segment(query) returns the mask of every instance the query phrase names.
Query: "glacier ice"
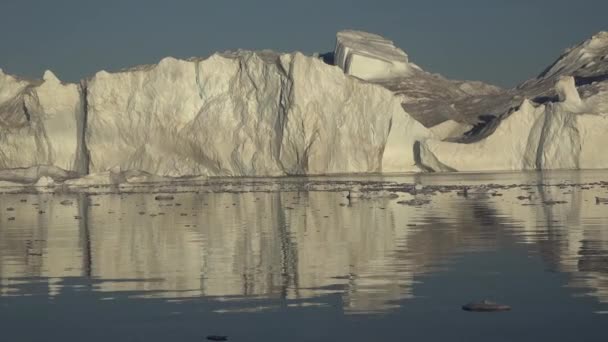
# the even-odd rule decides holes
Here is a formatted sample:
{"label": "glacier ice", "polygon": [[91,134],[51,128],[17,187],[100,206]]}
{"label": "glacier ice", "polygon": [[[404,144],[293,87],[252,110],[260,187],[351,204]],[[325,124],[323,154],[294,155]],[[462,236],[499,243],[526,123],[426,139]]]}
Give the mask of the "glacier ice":
{"label": "glacier ice", "polygon": [[100,172],[116,166],[126,169],[136,169],[165,176],[205,175],[253,176],[401,171],[415,171],[412,147],[416,140],[430,137],[431,133],[402,110],[399,99],[383,87],[363,82],[345,75],[340,69],[329,66],[317,59],[297,53],[280,55],[275,53],[239,51],[232,53],[216,54],[205,60],[180,60],[166,57],[157,65],[115,73],[99,72],[87,82],[88,119],[86,133],[86,144],[90,151],[90,167],[92,172]]}
{"label": "glacier ice", "polygon": [[155,65],[141,66],[116,72],[101,71],[77,84],[61,82],[50,70],[39,80],[25,80],[0,72],[0,181],[34,183],[41,178],[75,186],[97,183],[111,184],[165,180],[169,177],[228,176],[271,176],[350,173],[431,171],[481,171],[553,169],[608,168],[608,159],[601,149],[608,141],[608,33],[603,32],[568,50],[538,77],[506,90],[479,82],[450,80],[423,70],[408,60],[407,54],[382,36],[350,30],[337,33],[333,66],[315,56],[267,51],[237,51],[217,53],[205,59],[187,59],[165,58]]}

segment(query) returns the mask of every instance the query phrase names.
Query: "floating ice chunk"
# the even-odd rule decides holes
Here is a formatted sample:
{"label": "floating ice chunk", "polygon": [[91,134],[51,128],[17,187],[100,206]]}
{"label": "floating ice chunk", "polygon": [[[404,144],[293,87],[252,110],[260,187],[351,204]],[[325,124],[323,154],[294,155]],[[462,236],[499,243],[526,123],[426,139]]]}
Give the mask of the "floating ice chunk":
{"label": "floating ice chunk", "polygon": [[43,176],[35,183],[36,188],[37,187],[51,187],[55,185],[55,184],[54,180],[51,177]]}

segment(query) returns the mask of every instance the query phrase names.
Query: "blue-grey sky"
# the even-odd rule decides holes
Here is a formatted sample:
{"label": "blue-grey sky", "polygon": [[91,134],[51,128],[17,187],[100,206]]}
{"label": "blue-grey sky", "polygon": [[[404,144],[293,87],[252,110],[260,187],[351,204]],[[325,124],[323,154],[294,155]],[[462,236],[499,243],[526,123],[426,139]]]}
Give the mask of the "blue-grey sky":
{"label": "blue-grey sky", "polygon": [[171,0],[0,0],[0,68],[10,73],[38,79],[46,69],[52,69],[62,80],[75,81],[102,69],[111,71],[134,65],[154,63],[166,56],[183,57],[206,56],[216,51],[239,48],[254,49],[268,48],[282,51],[323,52],[333,50],[336,31],[348,28],[364,30],[380,34],[393,40],[410,55],[410,59],[424,68],[451,78],[480,80],[504,86],[511,86],[536,75],[561,54],[564,49],[608,28],[608,1],[602,0],[332,0]]}

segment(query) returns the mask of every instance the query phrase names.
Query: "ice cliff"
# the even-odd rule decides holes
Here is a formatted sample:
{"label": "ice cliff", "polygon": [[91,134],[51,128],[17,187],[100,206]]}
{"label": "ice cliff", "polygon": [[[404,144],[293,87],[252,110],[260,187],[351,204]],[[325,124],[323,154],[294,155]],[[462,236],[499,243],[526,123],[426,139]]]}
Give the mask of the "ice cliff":
{"label": "ice cliff", "polygon": [[[0,180],[27,181],[44,176],[60,181],[89,174],[99,174],[107,183],[128,179],[137,170],[137,179],[152,179],[156,176],[269,176],[377,172],[513,170],[567,168],[606,168],[608,160],[600,150],[608,141],[608,33],[601,33],[569,50],[537,77],[513,89],[505,90],[478,82],[449,80],[423,70],[408,59],[407,54],[391,41],[376,35],[357,31],[338,32],[333,61],[299,53],[282,54],[269,51],[237,51],[214,54],[208,58],[183,60],[167,57],[155,65],[143,66],[112,73],[101,71],[78,84],[63,83],[49,70],[41,80],[25,80],[0,72],[0,170]],[[94,182],[96,178],[90,175],[85,182]]]}
{"label": "ice cliff", "polygon": [[327,65],[320,60],[297,53],[289,54],[239,51],[232,53],[216,54],[205,60],[181,60],[166,58],[157,65],[115,73],[99,72],[88,82],[87,91],[88,114],[86,144],[90,152],[90,167],[92,172],[99,172],[118,165],[123,169],[136,169],[167,176],[210,175],[250,176],[398,171],[414,171],[412,146],[416,140],[428,138],[431,133],[401,109],[399,100],[384,88],[348,77],[339,69]]}
{"label": "ice cliff", "polygon": [[280,54],[267,51],[218,53],[206,59],[181,60],[167,57],[156,65],[138,67],[114,73],[101,71],[80,85],[63,84],[48,71],[42,82],[27,82],[2,74],[1,92],[2,142],[1,148],[2,168],[26,168],[42,164],[82,173],[100,173],[110,169],[139,170],[160,176],[271,176],[308,174],[387,172],[416,171],[412,147],[417,140],[429,138],[432,133],[404,112],[398,98],[386,88],[345,75],[341,69],[300,53]]}

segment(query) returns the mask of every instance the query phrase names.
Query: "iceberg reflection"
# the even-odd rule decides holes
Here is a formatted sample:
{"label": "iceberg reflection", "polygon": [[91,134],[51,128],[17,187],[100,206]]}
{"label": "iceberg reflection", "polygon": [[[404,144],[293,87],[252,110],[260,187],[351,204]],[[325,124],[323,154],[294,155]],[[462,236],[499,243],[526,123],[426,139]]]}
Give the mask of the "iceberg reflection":
{"label": "iceberg reflection", "polygon": [[[294,300],[304,305],[325,305],[307,301],[333,292],[341,295],[345,313],[384,312],[398,307],[414,296],[414,287],[419,276],[449,267],[450,259],[462,253],[493,250],[507,243],[517,243],[543,258],[550,269],[570,274],[570,285],[585,289],[601,302],[608,303],[608,239],[606,206],[595,204],[594,196],[605,191],[605,184],[574,179],[565,185],[553,184],[539,173],[522,180],[523,186],[482,186],[473,184],[465,197],[455,192],[422,191],[415,195],[400,193],[401,198],[382,197],[348,200],[341,191],[237,192],[207,193],[203,191],[175,194],[173,200],[156,200],[154,194],[22,194],[2,195],[0,218],[0,296],[31,295],[35,289],[23,285],[36,284],[36,290],[51,297],[59,295],[68,287],[103,293],[111,300],[113,292],[128,292],[136,296],[169,298],[176,300],[198,297],[213,297],[219,300],[257,297]],[[430,200],[429,204],[411,205],[398,204],[404,197]],[[432,187],[433,178],[418,179],[423,186]],[[72,205],[60,202],[71,199]]]}

